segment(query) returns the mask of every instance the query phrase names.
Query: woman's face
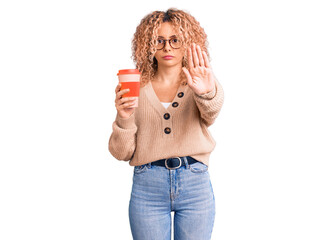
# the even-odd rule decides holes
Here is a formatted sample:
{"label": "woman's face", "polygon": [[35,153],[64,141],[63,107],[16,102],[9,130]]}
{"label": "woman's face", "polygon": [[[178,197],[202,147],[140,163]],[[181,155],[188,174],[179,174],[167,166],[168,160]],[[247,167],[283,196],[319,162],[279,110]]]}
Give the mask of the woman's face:
{"label": "woman's face", "polygon": [[[160,43],[161,43],[163,39],[166,40],[164,48],[160,50],[156,50],[155,57],[158,63],[158,67],[171,67],[177,65],[182,64],[182,60],[184,56],[185,52],[184,50],[184,46],[180,45],[180,48],[176,49],[175,49],[170,46],[170,42],[168,40],[171,39],[173,46],[179,47],[177,45],[177,40],[180,41],[180,39],[177,35],[171,23],[169,22],[164,22],[158,30],[158,39]],[[169,58],[164,57],[167,56],[173,56]]]}

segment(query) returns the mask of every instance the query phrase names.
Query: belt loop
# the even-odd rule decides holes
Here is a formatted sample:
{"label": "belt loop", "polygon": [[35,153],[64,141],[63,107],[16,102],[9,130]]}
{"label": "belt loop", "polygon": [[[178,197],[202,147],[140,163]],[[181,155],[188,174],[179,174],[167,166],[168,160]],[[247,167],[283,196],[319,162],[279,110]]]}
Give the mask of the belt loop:
{"label": "belt loop", "polygon": [[184,158],[184,162],[187,170],[189,168],[189,164],[188,163],[186,155]]}
{"label": "belt loop", "polygon": [[151,162],[149,162],[148,164],[147,162],[147,167],[150,168],[151,168]]}

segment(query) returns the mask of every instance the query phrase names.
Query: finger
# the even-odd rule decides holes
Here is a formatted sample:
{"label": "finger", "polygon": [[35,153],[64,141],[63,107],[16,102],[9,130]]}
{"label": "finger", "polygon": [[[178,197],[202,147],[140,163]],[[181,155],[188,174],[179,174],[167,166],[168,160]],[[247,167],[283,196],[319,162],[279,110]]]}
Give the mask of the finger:
{"label": "finger", "polygon": [[116,94],[116,98],[119,99],[123,96],[122,95],[130,91],[129,89],[124,89],[120,91]]}
{"label": "finger", "polygon": [[122,98],[119,100],[119,104],[123,104],[129,102],[133,102],[137,99],[134,97],[125,97],[127,98]]}
{"label": "finger", "polygon": [[192,78],[188,70],[184,67],[181,69],[183,70],[185,75],[187,79],[188,84],[191,86],[192,84]]}
{"label": "finger", "polygon": [[199,66],[199,61],[197,52],[196,47],[196,46],[193,42],[192,47],[192,57],[193,59],[194,67]]}
{"label": "finger", "polygon": [[188,53],[187,51],[188,57],[188,62],[189,68],[194,68],[193,62],[192,55],[191,47],[188,47]]}
{"label": "finger", "polygon": [[210,68],[211,67],[210,64],[207,54],[204,50],[203,53],[203,57],[204,59],[205,67]]}
{"label": "finger", "polygon": [[118,92],[117,94],[119,97],[120,98],[124,97],[121,95],[125,95],[124,94],[129,92],[130,91],[129,88],[125,88],[127,89],[124,89]]}
{"label": "finger", "polygon": [[197,49],[199,60],[199,64],[200,66],[204,66],[204,59],[203,58],[201,49],[199,45],[197,45]]}
{"label": "finger", "polygon": [[128,101],[124,102],[123,103],[122,99],[121,99],[117,101],[115,105],[116,105],[116,108],[118,108],[132,104],[133,104],[137,101],[134,100],[136,99]]}
{"label": "finger", "polygon": [[118,83],[117,87],[116,85],[115,93],[116,93],[120,90],[121,86],[121,83]]}
{"label": "finger", "polygon": [[121,109],[128,108],[136,104],[134,103],[136,102],[127,102],[129,103],[125,103],[121,105],[120,106],[119,108]]}

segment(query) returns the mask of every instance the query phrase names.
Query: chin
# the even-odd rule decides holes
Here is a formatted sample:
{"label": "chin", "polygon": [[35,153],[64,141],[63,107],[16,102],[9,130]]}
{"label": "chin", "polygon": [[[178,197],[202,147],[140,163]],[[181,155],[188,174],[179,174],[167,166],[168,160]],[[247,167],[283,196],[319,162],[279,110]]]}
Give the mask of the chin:
{"label": "chin", "polygon": [[175,66],[183,63],[181,62],[177,62],[176,59],[168,60],[166,60],[162,59],[160,63],[158,63],[159,65],[164,66],[168,66],[172,67],[170,66]]}
{"label": "chin", "polygon": [[173,67],[179,65],[176,63],[169,63],[167,64],[162,64],[159,66],[168,67]]}

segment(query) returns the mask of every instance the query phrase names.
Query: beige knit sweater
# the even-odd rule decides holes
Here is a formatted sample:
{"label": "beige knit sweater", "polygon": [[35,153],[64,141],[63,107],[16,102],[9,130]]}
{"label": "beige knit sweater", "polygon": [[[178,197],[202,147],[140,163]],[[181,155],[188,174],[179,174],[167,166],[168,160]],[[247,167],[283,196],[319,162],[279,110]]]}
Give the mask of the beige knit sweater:
{"label": "beige knit sweater", "polygon": [[117,160],[129,161],[129,165],[136,166],[144,164],[161,159],[175,157],[190,156],[200,161],[209,166],[209,156],[215,147],[216,143],[209,132],[208,127],[213,124],[220,111],[224,101],[224,94],[223,89],[219,82],[215,80],[215,87],[211,92],[201,95],[196,95],[188,85],[180,85],[176,94],[172,102],[167,109],[160,102],[150,82],[140,89],[139,102],[139,106],[129,118],[125,119],[121,118],[118,113],[112,126],[113,130],[109,140],[109,151]]}

